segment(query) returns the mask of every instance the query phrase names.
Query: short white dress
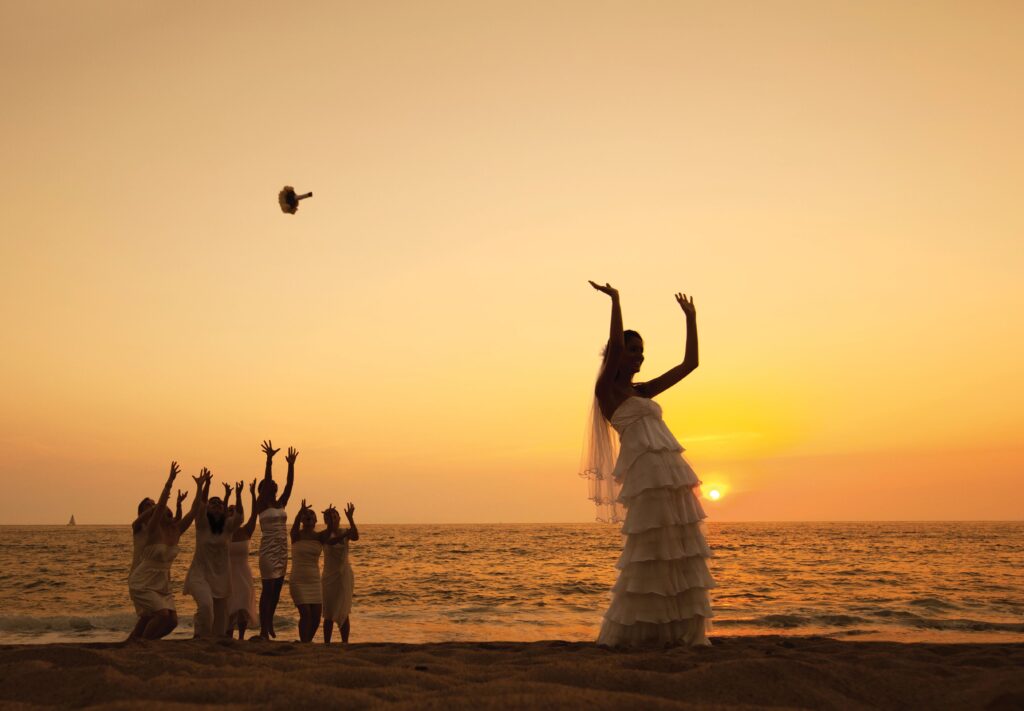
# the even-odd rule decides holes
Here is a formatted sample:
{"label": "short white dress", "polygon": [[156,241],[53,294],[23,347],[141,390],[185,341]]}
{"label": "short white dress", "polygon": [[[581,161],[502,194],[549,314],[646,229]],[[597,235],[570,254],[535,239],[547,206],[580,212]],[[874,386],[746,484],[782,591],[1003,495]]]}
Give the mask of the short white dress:
{"label": "short white dress", "polygon": [[259,551],[259,566],[261,578],[265,580],[271,580],[285,577],[288,560],[288,546],[287,513],[284,508],[267,508],[259,514],[261,537]]}
{"label": "short white dress", "polygon": [[324,561],[322,577],[323,618],[342,624],[349,615],[352,605],[354,586],[354,574],[349,559],[349,542],[347,538],[339,543],[324,546]]}
{"label": "short white dress", "polygon": [[301,539],[292,544],[292,566],[289,584],[289,588],[292,598],[296,605],[317,605],[322,604],[321,574],[319,562],[323,546],[319,540]]}
{"label": "short white dress", "polygon": [[170,581],[170,568],[179,551],[178,546],[161,543],[151,543],[143,547],[137,564],[129,576],[129,593],[139,615],[154,614],[162,610],[175,610],[175,603]]}

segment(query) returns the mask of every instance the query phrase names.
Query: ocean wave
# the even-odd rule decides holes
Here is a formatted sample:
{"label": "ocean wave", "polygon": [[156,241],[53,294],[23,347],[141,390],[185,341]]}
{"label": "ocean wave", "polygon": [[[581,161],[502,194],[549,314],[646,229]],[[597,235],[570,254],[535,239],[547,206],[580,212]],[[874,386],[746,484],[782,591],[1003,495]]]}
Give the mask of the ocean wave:
{"label": "ocean wave", "polygon": [[811,619],[804,616],[792,614],[772,614],[754,618],[715,618],[713,623],[716,627],[729,626],[763,627],[781,629],[789,629],[811,625]]}
{"label": "ocean wave", "polygon": [[133,613],[111,613],[109,614],[41,616],[18,615],[0,617],[0,632],[6,633],[31,635],[55,632],[83,633],[96,630],[117,631],[130,631],[134,626],[138,618]]}
{"label": "ocean wave", "polygon": [[581,581],[575,581],[549,587],[548,590],[560,595],[575,595],[579,594],[590,595],[607,593],[609,590],[609,586],[603,583],[593,583]]}
{"label": "ocean wave", "polygon": [[936,619],[920,618],[915,626],[927,629],[950,631],[988,632],[1009,632],[1020,633],[1024,632],[1024,623],[1008,622],[996,622],[968,619]]}
{"label": "ocean wave", "polygon": [[910,600],[909,603],[911,605],[935,609],[943,609],[947,610],[952,609],[957,609],[957,606],[945,601],[932,597],[924,597]]}

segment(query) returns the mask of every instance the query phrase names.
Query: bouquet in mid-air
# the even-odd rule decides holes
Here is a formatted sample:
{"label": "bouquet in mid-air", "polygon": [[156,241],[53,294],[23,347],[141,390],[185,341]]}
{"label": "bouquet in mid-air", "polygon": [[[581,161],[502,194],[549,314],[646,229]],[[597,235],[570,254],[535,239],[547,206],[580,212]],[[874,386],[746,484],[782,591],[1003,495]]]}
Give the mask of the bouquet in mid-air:
{"label": "bouquet in mid-air", "polygon": [[296,213],[301,200],[312,197],[313,193],[311,192],[302,195],[298,195],[292,186],[286,186],[279,192],[279,205],[284,213],[292,214]]}

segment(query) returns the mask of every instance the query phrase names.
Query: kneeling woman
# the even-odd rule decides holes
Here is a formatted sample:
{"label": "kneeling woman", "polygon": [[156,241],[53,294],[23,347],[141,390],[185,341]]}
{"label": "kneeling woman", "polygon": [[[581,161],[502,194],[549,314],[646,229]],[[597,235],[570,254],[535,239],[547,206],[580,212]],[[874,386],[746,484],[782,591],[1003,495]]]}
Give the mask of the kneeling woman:
{"label": "kneeling woman", "polygon": [[311,642],[320,624],[322,609],[322,597],[320,567],[319,563],[326,532],[316,532],[317,515],[303,499],[301,507],[295,518],[290,534],[292,546],[291,552],[292,564],[289,587],[291,595],[299,613],[299,637],[302,642]]}
{"label": "kneeling woman", "polygon": [[[138,637],[145,639],[156,639],[164,637],[176,628],[178,622],[173,594],[170,585],[170,568],[178,553],[178,542],[188,523],[176,520],[167,506],[172,484],[180,470],[176,463],[172,462],[169,476],[161,494],[141,532],[139,559],[129,577],[129,592],[141,619]],[[205,473],[196,479],[197,488],[201,488],[206,479]]]}

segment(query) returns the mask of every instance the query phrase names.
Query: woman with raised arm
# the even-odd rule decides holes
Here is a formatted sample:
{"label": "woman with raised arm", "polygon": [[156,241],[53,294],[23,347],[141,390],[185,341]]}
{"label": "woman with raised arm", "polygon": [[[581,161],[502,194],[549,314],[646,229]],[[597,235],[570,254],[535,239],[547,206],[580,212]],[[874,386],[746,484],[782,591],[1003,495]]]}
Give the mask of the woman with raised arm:
{"label": "woman with raised arm", "polygon": [[[251,512],[247,522],[236,530],[229,546],[231,586],[231,592],[228,608],[229,619],[228,636],[232,636],[237,628],[240,640],[244,640],[248,627],[256,624],[258,617],[253,577],[249,563],[249,544],[256,525],[256,479],[249,486],[252,503]],[[244,515],[239,503],[238,514]],[[235,487],[242,487],[240,481]]]}
{"label": "woman with raised arm", "polygon": [[[129,589],[134,605],[145,622],[136,636],[143,639],[156,639],[166,636],[177,626],[177,616],[170,584],[170,567],[178,552],[178,541],[194,516],[190,515],[177,522],[167,505],[173,481],[180,471],[176,462],[172,462],[169,476],[162,492],[144,526],[145,535],[138,563],[129,575]],[[193,477],[197,485],[197,495],[193,505],[194,509],[205,479],[204,474],[199,477]]]}
{"label": "woman with raised arm", "polygon": [[241,482],[236,487],[236,510],[229,515],[225,506],[230,496],[231,486],[225,483],[225,498],[209,497],[211,475],[205,468],[206,482],[198,497],[195,508],[196,538],[194,555],[185,580],[183,591],[194,598],[197,608],[194,618],[194,638],[222,637],[227,633],[227,610],[231,587],[228,546],[235,531],[241,524],[242,515],[238,510],[241,504]]}
{"label": "woman with raised arm", "polygon": [[289,582],[291,595],[300,615],[298,627],[300,642],[311,642],[320,624],[322,609],[322,596],[320,567],[319,563],[323,545],[323,534],[315,530],[317,519],[315,512],[303,500],[300,509],[295,518],[291,531],[292,553],[292,569]]}
{"label": "woman with raised arm", "polygon": [[[642,383],[632,382],[644,359],[644,342],[636,331],[623,331],[619,294],[611,285],[589,284],[612,299],[610,335],[595,388],[589,445],[582,472],[591,481],[590,494],[598,507],[599,520],[623,523],[624,549],[615,567],[620,570],[597,642],[609,646],[710,645],[706,633],[712,613],[708,592],[715,584],[705,561],[712,555],[705,540],[702,520],[706,517],[699,501],[699,479],[682,455],[683,449],[662,420],[662,411],[652,398],[679,382],[698,366],[696,319],[693,299],[677,293],[675,298],[685,316],[687,331],[685,354],[681,363],[655,379]],[[619,433],[618,454],[610,429]]]}
{"label": "woman with raised arm", "polygon": [[[129,577],[138,565],[147,536],[147,530],[145,525],[155,510],[155,501],[149,497],[145,497],[137,506],[137,518],[131,523],[132,533],[132,558],[129,570]],[[142,608],[135,604],[135,610],[138,617],[137,623],[127,639],[131,640],[140,638],[143,630],[149,621],[149,617]],[[178,508],[180,512],[180,498],[179,498]]]}
{"label": "woman with raised arm", "polygon": [[[138,516],[132,524],[133,542],[132,560],[128,575],[138,566],[147,536],[146,523],[156,509],[154,500],[146,496],[139,504],[137,508]],[[136,613],[139,617],[135,627],[129,636],[129,640],[140,638],[143,630],[148,623],[149,617],[145,615],[142,609],[136,606]],[[173,520],[180,523],[183,519],[182,512],[182,504],[189,494],[178,489],[176,503],[176,512]],[[189,524],[192,519],[190,513],[188,519]]]}
{"label": "woman with raised arm", "polygon": [[272,478],[272,459],[279,449],[273,449],[271,441],[266,441],[261,445],[266,457],[265,476],[258,484],[258,496],[255,507],[259,519],[262,533],[259,550],[259,565],[262,582],[262,588],[259,603],[260,629],[259,637],[266,640],[276,636],[273,626],[273,619],[279,600],[287,568],[288,556],[288,538],[286,506],[293,488],[294,476],[294,465],[299,451],[289,447],[287,456],[288,470],[285,488],[280,498],[277,497],[277,485]]}
{"label": "woman with raised arm", "polygon": [[346,506],[345,513],[350,526],[343,531],[339,530],[340,518],[338,510],[332,505],[323,512],[327,528],[322,535],[324,546],[324,561],[322,577],[323,619],[324,644],[330,644],[335,623],[339,626],[343,645],[347,644],[350,632],[349,614],[352,606],[354,586],[354,575],[349,559],[348,542],[359,540],[359,533],[353,518],[355,507],[351,502]]}

